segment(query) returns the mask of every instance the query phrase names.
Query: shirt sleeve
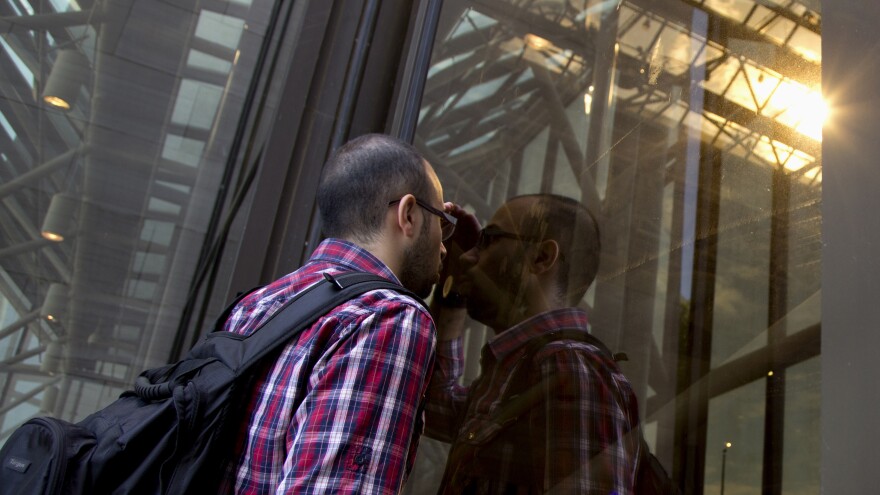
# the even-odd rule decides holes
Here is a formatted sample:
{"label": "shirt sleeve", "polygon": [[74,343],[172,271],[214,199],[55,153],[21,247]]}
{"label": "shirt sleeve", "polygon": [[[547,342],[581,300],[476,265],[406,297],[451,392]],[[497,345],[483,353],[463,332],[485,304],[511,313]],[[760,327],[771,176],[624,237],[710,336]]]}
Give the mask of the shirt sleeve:
{"label": "shirt sleeve", "polygon": [[439,342],[437,348],[437,361],[428,388],[426,410],[426,435],[440,441],[451,442],[455,438],[458,425],[463,414],[466,403],[468,388],[457,384],[463,373],[464,365],[462,337],[456,339]]}
{"label": "shirt sleeve", "polygon": [[638,446],[638,436],[630,433],[631,423],[627,409],[617,398],[625,396],[610,374],[601,370],[602,362],[589,352],[575,350],[569,347],[544,355],[540,362],[541,382],[545,399],[543,407],[536,408],[532,415],[532,429],[533,461],[543,468],[538,470],[544,473],[544,492],[566,494],[631,494]]}
{"label": "shirt sleeve", "polygon": [[339,340],[327,359],[316,366],[310,375],[306,397],[287,433],[287,454],[276,493],[397,494],[411,465],[421,426],[422,404],[428,377],[433,364],[435,341],[433,322],[423,310],[400,302],[373,309],[354,325],[350,335]]}

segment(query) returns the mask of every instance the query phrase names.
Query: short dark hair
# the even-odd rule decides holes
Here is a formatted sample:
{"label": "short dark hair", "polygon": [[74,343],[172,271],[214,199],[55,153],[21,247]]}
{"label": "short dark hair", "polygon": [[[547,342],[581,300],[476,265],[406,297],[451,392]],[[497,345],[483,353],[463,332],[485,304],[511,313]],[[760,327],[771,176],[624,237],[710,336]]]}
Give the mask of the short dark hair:
{"label": "short dark hair", "polygon": [[429,202],[435,193],[434,186],[426,171],[425,161],[421,154],[411,145],[391,136],[380,134],[368,134],[353,139],[334,151],[325,165],[317,196],[324,234],[329,237],[363,240],[372,240],[380,231],[388,202],[410,193]]}
{"label": "short dark hair", "polygon": [[551,193],[541,193],[513,197],[509,201],[521,198],[533,198],[535,202],[520,223],[521,232],[544,240],[553,239],[560,245],[560,276],[558,282],[559,287],[569,304],[575,305],[581,299],[595,279],[598,271],[601,248],[600,232],[597,220],[587,207],[575,199]]}

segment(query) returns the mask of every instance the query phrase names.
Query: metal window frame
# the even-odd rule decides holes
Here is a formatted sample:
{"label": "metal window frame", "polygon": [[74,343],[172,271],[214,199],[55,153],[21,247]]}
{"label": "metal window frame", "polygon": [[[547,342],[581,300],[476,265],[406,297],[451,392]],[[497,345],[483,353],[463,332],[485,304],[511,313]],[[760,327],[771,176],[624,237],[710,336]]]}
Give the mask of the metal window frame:
{"label": "metal window frame", "polygon": [[[875,303],[880,287],[880,264],[876,260],[876,246],[880,244],[880,226],[870,220],[880,205],[880,173],[873,157],[880,154],[880,140],[875,139],[875,129],[880,128],[880,110],[875,105],[880,66],[873,58],[863,56],[875,47],[873,41],[858,34],[871,31],[880,20],[880,4],[864,1],[833,6],[823,12],[823,53],[834,54],[822,63],[823,91],[843,110],[833,121],[837,129],[827,128],[822,145],[823,162],[831,165],[823,171],[823,235],[826,245],[822,255],[822,431],[824,450],[822,460],[822,489],[830,493],[867,493],[873,483],[873,462],[880,435],[872,426],[880,406],[880,391],[875,384],[880,368],[874,349],[880,346],[880,305]],[[333,127],[319,110],[339,107],[341,99],[317,94],[318,75],[339,79],[344,69],[329,62],[329,48],[315,49],[305,42],[293,50],[289,62],[297,68],[285,82],[279,118],[267,142],[261,173],[255,188],[255,204],[247,216],[244,240],[236,261],[229,293],[271,278],[298,265],[308,251],[315,229],[314,187],[320,175],[320,166],[333,143]],[[430,51],[437,17],[441,1],[428,0],[414,3],[408,20],[409,34],[394,40],[407,40],[402,67],[393,73],[400,84],[388,99],[407,102],[380,115],[374,110],[357,112],[359,97],[355,100],[352,126],[342,132],[360,129],[384,130],[411,139],[424,81],[425,53]],[[329,33],[331,12],[349,2],[310,2],[306,5],[316,22],[305,34],[318,36]],[[351,25],[338,18],[349,44],[354,33]],[[393,2],[381,2],[380,11],[389,6]],[[398,61],[386,53],[385,62]]]}
{"label": "metal window frame", "polygon": [[[414,127],[411,113],[418,112],[422,81],[427,70],[426,49],[429,58],[433,36],[422,34],[433,29],[430,23],[436,21],[441,1],[417,2],[405,0],[339,0],[300,2],[298,15],[306,19],[284,62],[292,68],[280,87],[281,94],[275,122],[265,142],[259,175],[253,187],[253,205],[240,221],[244,223],[242,239],[228,287],[214,299],[229,300],[237,292],[269,281],[300,266],[321,239],[315,195],[324,162],[332,151],[351,137],[371,132],[386,132],[406,139],[406,126]],[[423,40],[414,45],[410,39]],[[400,100],[407,104],[395,105]]]}
{"label": "metal window frame", "polygon": [[829,4],[824,10],[822,46],[824,57],[822,72],[824,94],[834,109],[829,123],[825,126],[822,147],[823,169],[822,336],[822,493],[871,493],[876,491],[876,471],[877,447],[880,443],[880,429],[876,428],[877,413],[880,409],[880,389],[877,385],[880,367],[876,349],[880,348],[880,306],[877,302],[880,291],[880,265],[877,248],[880,244],[880,226],[876,213],[880,207],[880,169],[875,162],[880,150],[877,134],[880,129],[880,110],[876,103],[880,94],[880,61],[872,53],[878,46],[863,33],[873,32],[880,21],[880,4],[865,1]]}

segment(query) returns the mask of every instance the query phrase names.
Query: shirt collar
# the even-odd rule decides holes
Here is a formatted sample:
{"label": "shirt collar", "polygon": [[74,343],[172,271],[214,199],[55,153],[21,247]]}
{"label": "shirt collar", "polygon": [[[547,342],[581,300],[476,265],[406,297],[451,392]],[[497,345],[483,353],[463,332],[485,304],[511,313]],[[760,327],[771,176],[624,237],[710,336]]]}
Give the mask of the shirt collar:
{"label": "shirt collar", "polygon": [[399,284],[400,282],[394,273],[386,265],[367,250],[351,242],[335,238],[330,238],[322,241],[310,257],[310,262],[329,263],[342,266],[344,271],[358,271],[378,274]]}
{"label": "shirt collar", "polygon": [[563,328],[581,328],[586,330],[588,326],[587,314],[584,310],[577,308],[564,308],[549,311],[539,314],[524,321],[495,336],[486,345],[497,361],[501,361],[525,345],[531,340],[545,333]]}

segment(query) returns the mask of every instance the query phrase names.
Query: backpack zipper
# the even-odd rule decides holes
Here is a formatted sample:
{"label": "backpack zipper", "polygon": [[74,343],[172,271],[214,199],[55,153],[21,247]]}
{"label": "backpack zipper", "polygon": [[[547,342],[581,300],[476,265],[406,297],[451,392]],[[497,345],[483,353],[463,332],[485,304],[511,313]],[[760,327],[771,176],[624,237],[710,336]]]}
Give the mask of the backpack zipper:
{"label": "backpack zipper", "polygon": [[53,457],[58,464],[55,468],[51,470],[51,475],[48,481],[49,493],[59,493],[65,477],[67,465],[64,461],[68,447],[67,437],[61,427],[55,422],[50,419],[40,417],[31,419],[29,423],[37,425],[46,428],[50,431],[53,442],[52,448],[53,452]]}

